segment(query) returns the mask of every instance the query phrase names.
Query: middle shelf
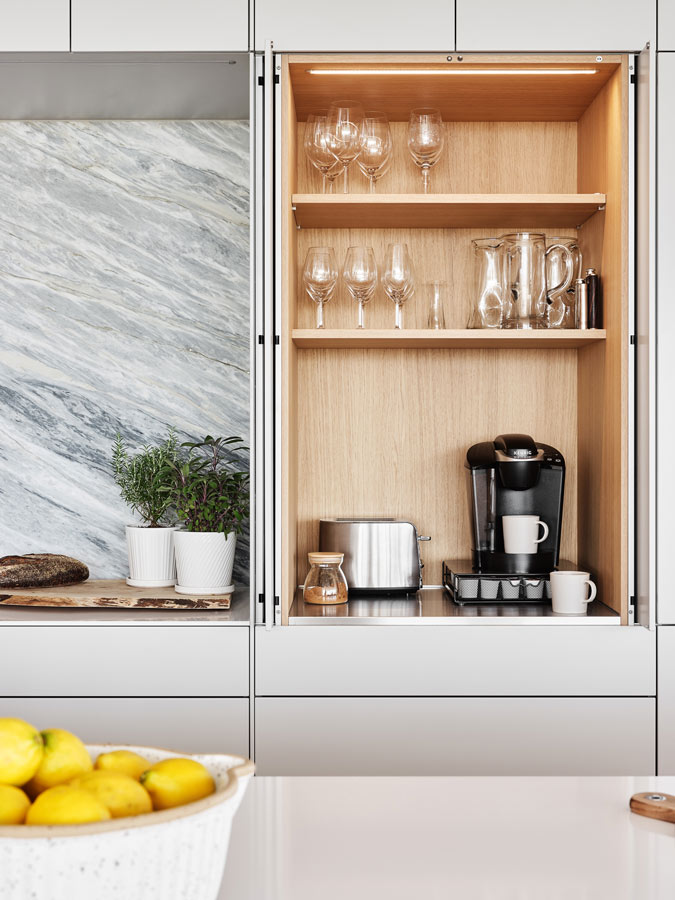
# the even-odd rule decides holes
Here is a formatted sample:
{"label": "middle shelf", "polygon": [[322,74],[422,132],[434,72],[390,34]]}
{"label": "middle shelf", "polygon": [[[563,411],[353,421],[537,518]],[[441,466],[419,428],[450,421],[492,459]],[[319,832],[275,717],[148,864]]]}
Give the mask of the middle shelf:
{"label": "middle shelf", "polygon": [[582,194],[293,194],[291,200],[297,226],[303,228],[495,228],[502,230],[529,228],[535,221],[539,227],[578,227],[605,206],[606,196],[600,193]]}
{"label": "middle shelf", "polygon": [[489,348],[540,349],[544,348],[577,349],[606,339],[605,329],[579,330],[556,330],[451,329],[445,330],[417,329],[316,329],[293,329],[292,340],[296,347],[307,349],[404,349],[482,349]]}

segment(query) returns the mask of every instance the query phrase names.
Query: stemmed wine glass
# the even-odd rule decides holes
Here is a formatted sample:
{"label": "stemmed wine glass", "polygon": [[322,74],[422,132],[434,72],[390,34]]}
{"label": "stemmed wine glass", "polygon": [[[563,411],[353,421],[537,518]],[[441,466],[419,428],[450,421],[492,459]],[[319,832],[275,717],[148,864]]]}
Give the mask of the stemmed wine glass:
{"label": "stemmed wine glass", "polygon": [[383,288],[388,297],[395,303],[395,328],[402,329],[402,305],[414,293],[414,271],[407,244],[388,244],[385,256],[384,271],[381,279]]}
{"label": "stemmed wine glass", "polygon": [[364,306],[373,296],[377,283],[377,267],[373,247],[358,246],[348,247],[344,263],[342,276],[351,296],[358,304],[358,328],[364,328]]}
{"label": "stemmed wine glass", "polygon": [[303,282],[305,289],[311,300],[317,304],[317,328],[323,328],[323,306],[332,298],[338,279],[338,271],[333,249],[326,247],[310,247],[307,253],[303,270]]}
{"label": "stemmed wine glass", "polygon": [[361,151],[360,138],[360,129],[365,115],[361,104],[355,101],[344,100],[331,103],[328,113],[328,130],[331,150],[344,166],[344,193],[348,193],[348,170],[350,165],[359,155]]}
{"label": "stemmed wine glass", "polygon": [[370,193],[374,193],[376,180],[381,177],[387,169],[392,153],[392,138],[388,119],[384,113],[368,111],[364,118],[360,130],[360,144],[361,150],[357,160],[359,167],[364,175],[370,179]]}
{"label": "stemmed wine glass", "polygon": [[438,162],[444,145],[444,135],[443,124],[440,111],[434,108],[420,108],[411,110],[408,131],[408,147],[414,161],[422,170],[424,192],[428,194],[429,186],[429,169]]}
{"label": "stemmed wine glass", "polygon": [[334,181],[343,170],[343,165],[331,150],[332,142],[328,127],[328,120],[327,111],[308,115],[304,133],[304,149],[309,160],[312,164],[322,175],[323,193],[332,193]]}

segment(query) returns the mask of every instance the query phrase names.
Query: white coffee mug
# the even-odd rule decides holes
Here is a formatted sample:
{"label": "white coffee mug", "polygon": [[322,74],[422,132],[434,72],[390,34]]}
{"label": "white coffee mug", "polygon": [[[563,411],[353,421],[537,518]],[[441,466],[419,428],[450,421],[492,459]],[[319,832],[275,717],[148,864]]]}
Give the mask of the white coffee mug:
{"label": "white coffee mug", "polygon": [[[596,597],[597,591],[596,586],[590,579],[590,573],[578,571],[557,571],[550,574],[553,612],[560,615],[587,615],[587,605]],[[587,597],[586,584],[591,588]]]}
{"label": "white coffee mug", "polygon": [[[546,523],[537,516],[531,515],[509,515],[502,517],[505,552],[515,554],[532,554],[537,552],[539,544],[548,537],[549,529]],[[543,529],[543,535],[538,537],[540,525]]]}

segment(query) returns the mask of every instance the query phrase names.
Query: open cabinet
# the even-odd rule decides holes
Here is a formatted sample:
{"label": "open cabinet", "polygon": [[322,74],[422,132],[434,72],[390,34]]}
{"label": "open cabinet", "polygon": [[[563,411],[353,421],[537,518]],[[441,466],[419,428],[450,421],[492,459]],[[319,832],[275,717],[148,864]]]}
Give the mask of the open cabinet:
{"label": "open cabinet", "polygon": [[[267,383],[276,398],[273,442],[265,448],[275,472],[274,548],[267,547],[267,595],[271,578],[282,625],[286,623],[298,587],[307,573],[307,552],[317,549],[320,517],[383,515],[411,520],[431,539],[424,551],[424,586],[440,585],[442,560],[470,556],[471,538],[464,459],[469,446],[507,432],[523,432],[562,451],[567,464],[561,556],[592,572],[601,601],[627,624],[633,620],[633,360],[633,114],[632,57],[466,55],[460,63],[437,56],[268,55],[266,76],[277,75],[276,102],[266,125],[276,133],[275,147],[268,150],[275,174],[276,220],[266,233],[277,251],[267,264],[276,271],[274,304],[263,305],[276,344],[267,343]],[[474,293],[471,238],[528,230],[578,238],[584,263],[600,272],[604,309],[603,329],[515,331],[466,328]],[[446,331],[428,331],[422,290],[404,305],[404,329],[393,330],[393,306],[379,288],[367,309],[366,329],[357,330],[355,305],[341,287],[326,308],[326,328],[313,328],[314,308],[302,289],[301,270],[309,246],[334,246],[339,268],[349,245],[373,245],[379,268],[387,243],[407,242],[415,265],[417,285],[436,279],[447,281]],[[305,157],[301,141],[307,114],[342,96],[388,113],[395,147],[390,169],[370,195],[366,179],[352,166],[349,194],[322,195],[320,177]],[[439,107],[446,129],[444,153],[432,172],[432,193],[422,195],[420,174],[407,151],[406,136],[409,111],[418,105]]]}

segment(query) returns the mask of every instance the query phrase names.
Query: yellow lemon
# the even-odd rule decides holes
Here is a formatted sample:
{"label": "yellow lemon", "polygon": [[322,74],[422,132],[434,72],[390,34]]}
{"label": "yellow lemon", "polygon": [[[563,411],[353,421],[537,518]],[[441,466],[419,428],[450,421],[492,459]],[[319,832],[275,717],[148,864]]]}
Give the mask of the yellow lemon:
{"label": "yellow lemon", "polygon": [[12,785],[22,785],[32,778],[41,763],[43,756],[43,739],[39,732],[27,722],[16,718],[0,718],[0,783]]}
{"label": "yellow lemon", "polygon": [[11,785],[0,784],[0,825],[7,825],[22,824],[25,819],[26,813],[30,805],[30,801],[26,794],[18,787]]}
{"label": "yellow lemon", "polygon": [[93,763],[83,743],[76,736],[65,730],[56,728],[41,732],[44,743],[44,755],[37,771],[26,787],[28,794],[33,798],[46,789],[66,782],[93,769]]}
{"label": "yellow lemon", "polygon": [[106,806],[90,792],[67,785],[60,785],[45,790],[37,797],[28,810],[26,817],[26,825],[56,825],[79,824],[106,820],[110,819],[111,815]]}
{"label": "yellow lemon", "polygon": [[154,808],[158,810],[175,807],[201,799],[215,792],[215,783],[207,768],[195,760],[184,758],[169,758],[155,764],[141,776],[141,782],[150,794]]}
{"label": "yellow lemon", "polygon": [[150,762],[140,755],[128,750],[117,750],[99,755],[95,763],[95,769],[99,770],[114,771],[122,772],[138,781],[143,773],[150,768]]}
{"label": "yellow lemon", "polygon": [[70,786],[79,788],[89,791],[102,803],[106,806],[113,818],[141,815],[152,811],[152,802],[146,789],[133,778],[121,772],[95,770],[69,782]]}

